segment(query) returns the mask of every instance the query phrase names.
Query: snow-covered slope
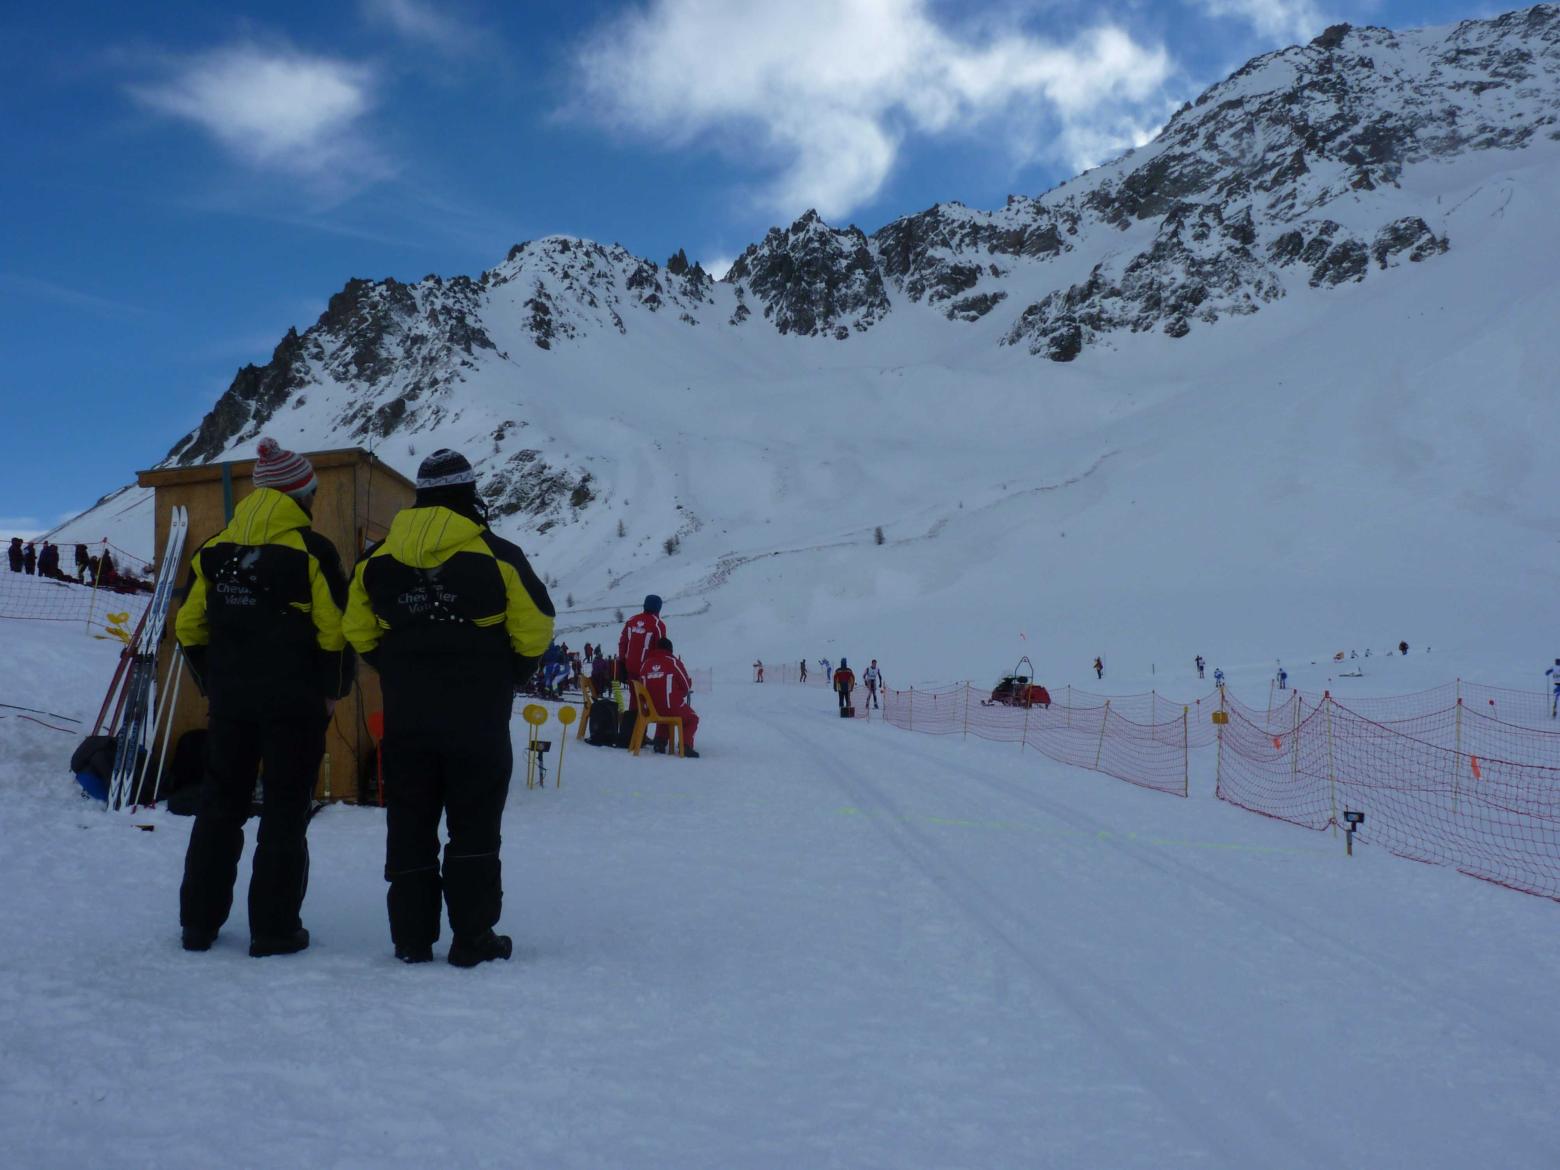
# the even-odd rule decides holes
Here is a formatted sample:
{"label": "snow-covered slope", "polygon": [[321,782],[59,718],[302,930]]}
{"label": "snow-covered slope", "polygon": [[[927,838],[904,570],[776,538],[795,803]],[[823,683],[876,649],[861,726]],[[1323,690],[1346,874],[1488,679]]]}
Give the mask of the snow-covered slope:
{"label": "snow-covered slope", "polygon": [[[563,787],[512,788],[504,824],[505,917],[516,958],[471,972],[396,964],[384,920],[384,810],[332,806],[310,824],[309,951],[296,957],[249,960],[243,895],[213,951],[195,956],[178,949],[177,890],[191,822],[162,812],[122,817],[80,798],[63,765],[79,734],[59,717],[91,720],[115,650],[62,623],[7,622],[7,661],[42,723],[0,708],[0,876],[0,1116],[10,1165],[37,1170],[79,1168],[543,1166],[559,1168],[1094,1167],[1151,1170],[1330,1170],[1338,1166],[1548,1170],[1559,1139],[1560,1025],[1551,1009],[1560,906],[1362,846],[1347,860],[1340,842],[1214,801],[1212,750],[1197,754],[1187,801],[1050,763],[1007,744],[910,734],[878,721],[839,721],[822,687],[729,684],[699,696],[701,760],[681,761],[562,742]],[[1441,680],[1435,655],[1397,660],[1402,690]]]}
{"label": "snow-covered slope", "polygon": [[[557,585],[565,637],[591,639],[653,589],[707,642],[693,657],[732,663],[886,644],[918,629],[910,670],[937,677],[991,669],[1028,647],[1066,671],[1100,654],[1146,678],[1163,661],[1308,655],[1352,645],[1439,642],[1530,654],[1555,567],[1550,437],[1560,431],[1551,373],[1560,363],[1552,192],[1560,187],[1560,10],[1547,4],[1492,20],[1411,32],[1336,27],[1312,44],[1261,57],[1178,113],[1153,144],[1048,193],[990,213],[944,204],[866,235],[807,216],[749,248],[718,283],[680,254],[658,266],[619,248],[561,236],[521,245],[482,277],[349,283],[311,330],[285,338],[268,365],[244,369],[210,415],[169,453],[174,463],[248,454],[263,431],[304,450],[360,443],[408,474],[436,446],[456,446],[474,459],[497,517]],[[143,546],[90,513],[71,531]]]}

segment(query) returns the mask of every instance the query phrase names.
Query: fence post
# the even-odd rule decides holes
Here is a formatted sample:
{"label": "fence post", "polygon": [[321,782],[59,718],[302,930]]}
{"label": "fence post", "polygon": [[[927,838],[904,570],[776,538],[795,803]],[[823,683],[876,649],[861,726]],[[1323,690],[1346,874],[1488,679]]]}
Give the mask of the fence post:
{"label": "fence post", "polygon": [[1220,713],[1226,717],[1217,724],[1216,741],[1216,774],[1215,795],[1216,799],[1221,797],[1222,787],[1222,744],[1224,732],[1228,717],[1225,705],[1225,690],[1222,686],[1218,688],[1219,697]]}
{"label": "fence post", "polygon": [[[1327,738],[1327,749],[1330,813],[1333,836],[1337,834],[1337,818],[1336,781],[1332,724],[1332,715],[1333,701],[1330,696],[1330,691],[1324,691],[1325,722]],[[1298,752],[1296,758],[1296,768],[1298,759]]]}
{"label": "fence post", "polygon": [[[1292,700],[1292,705],[1294,709],[1293,727],[1290,748],[1292,754],[1291,771],[1292,783],[1298,784],[1298,736],[1300,721],[1300,706],[1298,702]],[[1293,698],[1298,701],[1298,694]]]}
{"label": "fence post", "polygon": [[1267,713],[1267,721],[1270,727],[1272,723],[1272,718],[1273,696],[1275,683],[1270,679],[1270,689]]}
{"label": "fence post", "polygon": [[969,699],[971,687],[968,681],[965,686],[965,696],[963,726],[963,739],[967,741],[969,716]]}
{"label": "fence post", "polygon": [[[89,605],[86,623],[86,631],[89,635],[92,632],[96,601],[101,570],[93,573],[94,578],[92,591],[89,597]],[[106,553],[108,545],[105,537],[102,543]]]}
{"label": "fence post", "polygon": [[1101,762],[1103,746],[1110,709],[1110,701],[1108,698],[1105,702],[1102,715],[1101,728],[1097,751],[1096,759],[1094,767],[1097,771]]}
{"label": "fence post", "polygon": [[1030,703],[1026,701],[1024,705],[1024,719],[1023,730],[1021,738],[1021,755],[1026,744],[1027,738],[1027,728],[1029,716]]}
{"label": "fence post", "polygon": [[906,731],[913,731],[913,716],[914,690],[913,685],[909,688],[909,699],[907,704],[906,717]]}
{"label": "fence post", "polygon": [[1067,705],[1067,727],[1070,728],[1071,722],[1072,699],[1071,694],[1072,689],[1069,683],[1067,689],[1068,694]]}
{"label": "fence post", "polygon": [[1463,705],[1462,700],[1459,694],[1456,705],[1455,720],[1455,752],[1453,764],[1453,811],[1455,815],[1458,811],[1460,791],[1461,755],[1461,729]]}
{"label": "fence post", "polygon": [[1189,707],[1183,705],[1183,796],[1189,797]]}

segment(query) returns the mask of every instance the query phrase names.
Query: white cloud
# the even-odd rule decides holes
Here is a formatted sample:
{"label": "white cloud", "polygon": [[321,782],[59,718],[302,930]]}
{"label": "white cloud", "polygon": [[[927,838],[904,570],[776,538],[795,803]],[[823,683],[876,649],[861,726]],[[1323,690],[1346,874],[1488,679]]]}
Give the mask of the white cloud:
{"label": "white cloud", "polygon": [[215,50],[177,62],[163,81],[131,87],[132,94],[150,110],[194,124],[217,139],[228,150],[252,166],[314,178],[333,185],[383,178],[391,168],[362,132],[361,121],[374,105],[373,70],[360,64],[251,44],[243,44]]}
{"label": "white cloud", "polygon": [[477,47],[478,39],[476,33],[447,14],[420,0],[361,0],[361,11],[369,22],[389,28],[401,37],[429,45],[445,53],[458,54],[469,53]]}
{"label": "white cloud", "polygon": [[1277,43],[1307,42],[1321,32],[1331,21],[1312,0],[1199,0],[1203,9],[1213,17],[1244,20],[1261,36]]}
{"label": "white cloud", "polygon": [[579,112],[592,120],[675,147],[713,140],[748,158],[757,151],[778,170],[765,195],[772,209],[788,216],[813,205],[826,216],[841,215],[871,198],[884,184],[908,135],[970,133],[1005,116],[1013,125],[1003,140],[1008,147],[1031,155],[1037,121],[1050,125],[1043,151],[1083,168],[1133,143],[1136,127],[1162,108],[1155,95],[1172,68],[1164,48],[1140,44],[1122,29],[1104,23],[1062,45],[1015,31],[984,32],[978,42],[939,25],[927,0],[793,0],[783,5],[754,0],[653,0],[646,9],[615,19],[598,31],[577,56],[582,92]]}

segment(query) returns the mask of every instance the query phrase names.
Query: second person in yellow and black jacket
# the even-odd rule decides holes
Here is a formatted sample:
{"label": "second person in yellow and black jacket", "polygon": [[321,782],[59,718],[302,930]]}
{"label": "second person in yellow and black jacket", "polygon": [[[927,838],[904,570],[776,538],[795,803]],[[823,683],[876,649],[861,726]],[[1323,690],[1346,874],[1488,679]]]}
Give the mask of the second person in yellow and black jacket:
{"label": "second person in yellow and black jacket", "polygon": [[176,625],[177,639],[209,705],[206,769],[180,890],[180,916],[185,950],[207,951],[229,915],[257,775],[263,770],[263,800],[248,896],[251,956],[299,952],[310,943],[299,917],[308,878],[307,824],[331,709],[353,684],[354,666],[341,629],[348,587],[334,545],[309,527],[316,477],[308,460],[264,438],[252,476],[256,490],[239,502],[227,527],[197,549]]}
{"label": "second person in yellow and black jacket", "polygon": [[[414,506],[397,514],[384,541],[366,552],[353,576],[345,625],[348,640],[380,674],[384,698],[384,792],[387,815],[386,875],[391,933],[397,957],[407,962],[428,962],[440,933],[441,901],[447,906],[453,940],[447,959],[459,967],[511,956],[511,939],[494,931],[501,914],[500,824],[512,771],[510,723],[515,687],[528,679],[552,638],[555,611],[546,590],[519,548],[489,531],[469,461],[456,452],[440,449],[419,467]],[[442,812],[448,832],[441,877],[439,827]]]}

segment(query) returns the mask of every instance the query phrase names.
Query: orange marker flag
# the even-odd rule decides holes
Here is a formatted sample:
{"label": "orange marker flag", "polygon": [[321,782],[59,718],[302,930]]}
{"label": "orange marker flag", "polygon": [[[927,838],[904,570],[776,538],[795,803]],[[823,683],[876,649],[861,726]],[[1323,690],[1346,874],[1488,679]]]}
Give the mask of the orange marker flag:
{"label": "orange marker flag", "polygon": [[1275,736],[1272,739],[1273,744],[1276,751],[1283,751],[1283,746],[1281,737]]}
{"label": "orange marker flag", "polygon": [[1476,780],[1482,779],[1481,771],[1477,755],[1470,755],[1469,758],[1472,774]]}

